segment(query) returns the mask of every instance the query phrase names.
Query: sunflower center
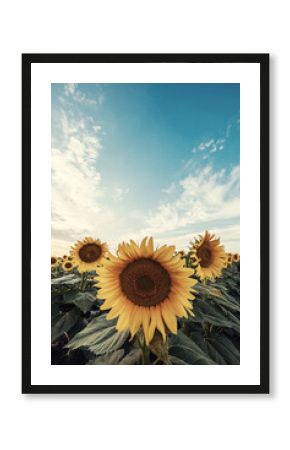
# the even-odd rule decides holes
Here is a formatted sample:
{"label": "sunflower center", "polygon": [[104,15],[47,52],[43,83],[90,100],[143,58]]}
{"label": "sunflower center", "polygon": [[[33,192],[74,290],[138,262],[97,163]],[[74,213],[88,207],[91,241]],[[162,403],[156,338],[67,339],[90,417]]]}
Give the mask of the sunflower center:
{"label": "sunflower center", "polygon": [[55,264],[57,261],[57,259],[53,257],[51,257],[51,264]]}
{"label": "sunflower center", "polygon": [[71,268],[72,267],[72,263],[68,262],[66,262],[65,265],[66,268]]}
{"label": "sunflower center", "polygon": [[197,254],[198,258],[200,259],[200,263],[201,267],[206,267],[210,266],[212,259],[212,253],[210,249],[206,246],[202,246],[198,249]]}
{"label": "sunflower center", "polygon": [[80,259],[86,263],[91,263],[97,261],[101,255],[102,251],[101,246],[98,245],[94,243],[88,243],[90,244],[86,244],[80,248],[79,253],[79,255]]}
{"label": "sunflower center", "polygon": [[138,306],[154,306],[161,303],[168,296],[171,285],[171,280],[168,272],[157,262],[146,258],[142,258],[127,265],[120,275],[120,281],[122,290],[128,299]]}
{"label": "sunflower center", "polygon": [[141,276],[135,280],[134,281],[134,285],[136,293],[141,296],[145,297],[154,295],[156,292],[156,288],[154,280],[150,277],[150,276],[145,275]]}

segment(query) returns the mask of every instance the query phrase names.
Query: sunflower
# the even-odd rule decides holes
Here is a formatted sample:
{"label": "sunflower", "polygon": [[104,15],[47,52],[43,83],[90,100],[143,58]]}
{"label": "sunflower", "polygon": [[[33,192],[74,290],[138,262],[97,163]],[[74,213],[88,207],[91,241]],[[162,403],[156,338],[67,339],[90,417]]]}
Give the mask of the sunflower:
{"label": "sunflower", "polygon": [[201,280],[209,279],[212,280],[219,276],[220,276],[221,272],[225,265],[226,259],[226,254],[222,245],[220,245],[220,239],[216,239],[214,234],[211,235],[207,230],[204,235],[195,240],[191,250],[194,256],[198,257],[198,263],[196,269],[196,273]]}
{"label": "sunflower", "polygon": [[53,268],[57,267],[58,263],[57,257],[53,256],[51,256],[51,268]]}
{"label": "sunflower", "polygon": [[62,265],[63,261],[62,257],[58,257],[57,259],[57,263],[60,267]]}
{"label": "sunflower", "polygon": [[83,272],[95,270],[97,266],[101,265],[105,259],[107,255],[108,251],[107,244],[103,243],[98,239],[96,240],[90,237],[86,237],[83,241],[78,241],[71,249],[70,253],[73,259],[74,264],[78,266],[79,272]]}
{"label": "sunflower", "polygon": [[74,267],[73,262],[71,261],[65,260],[62,264],[62,268],[64,272],[70,272]]}
{"label": "sunflower", "polygon": [[98,269],[97,277],[98,297],[105,300],[101,307],[102,310],[111,310],[107,315],[107,320],[118,318],[116,327],[118,331],[130,330],[132,339],[139,329],[143,329],[146,344],[149,345],[154,336],[156,329],[160,332],[165,343],[167,331],[177,334],[177,317],[183,317],[187,318],[189,314],[193,315],[191,301],[195,298],[191,291],[197,281],[190,277],[194,274],[194,270],[183,266],[183,262],[179,255],[174,255],[175,247],[164,245],[154,251],[153,239],[145,237],[139,246],[132,240],[128,243],[119,244],[116,256],[110,255],[110,259],[105,261],[102,267]]}
{"label": "sunflower", "polygon": [[197,267],[199,262],[199,259],[195,253],[190,257],[190,259],[192,266],[193,267]]}
{"label": "sunflower", "polygon": [[240,255],[238,253],[234,253],[236,254],[233,254],[232,258],[233,262],[239,262],[240,260]]}
{"label": "sunflower", "polygon": [[68,258],[68,256],[67,255],[63,255],[62,259],[65,260],[69,259]]}

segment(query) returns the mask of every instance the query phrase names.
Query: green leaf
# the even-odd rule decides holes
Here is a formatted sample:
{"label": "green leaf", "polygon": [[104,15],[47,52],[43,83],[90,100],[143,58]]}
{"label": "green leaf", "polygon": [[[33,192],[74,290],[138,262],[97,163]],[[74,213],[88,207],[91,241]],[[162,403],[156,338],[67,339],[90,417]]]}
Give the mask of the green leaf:
{"label": "green leaf", "polygon": [[213,360],[219,365],[226,365],[227,363],[223,356],[218,352],[214,345],[214,342],[207,340],[205,343],[207,350],[208,353]]}
{"label": "green leaf", "polygon": [[235,331],[239,332],[239,325],[240,323],[238,318],[228,311],[224,314],[215,304],[211,304],[210,301],[204,300],[196,300],[194,309],[195,317],[190,319],[196,322],[208,322],[216,326],[233,328]]}
{"label": "green leaf", "polygon": [[82,330],[74,336],[72,340],[68,343],[67,348],[74,350],[78,348],[84,347],[88,349],[96,355],[101,355],[112,352],[120,348],[128,338],[129,332],[117,332],[115,326],[117,321],[108,321],[102,316],[94,319]]}
{"label": "green leaf", "polygon": [[133,348],[129,353],[124,356],[124,349],[120,349],[113,352],[102,355],[95,358],[88,363],[90,365],[135,365],[141,363],[142,353],[140,348]]}
{"label": "green leaf", "polygon": [[133,365],[140,364],[142,356],[142,352],[141,352],[140,348],[133,348],[128,354],[124,356],[124,358],[120,361],[119,365]]}
{"label": "green leaf", "polygon": [[99,356],[95,358],[88,363],[88,365],[118,365],[124,354],[124,351],[125,350],[121,349],[105,355]]}
{"label": "green leaf", "polygon": [[179,358],[173,355],[169,355],[169,364],[176,365],[187,365],[189,364]]}
{"label": "green leaf", "polygon": [[53,342],[65,332],[68,332],[77,322],[80,317],[79,312],[77,308],[73,308],[73,309],[65,313],[60,312],[52,317],[52,325],[51,336],[52,342]]}
{"label": "green leaf", "polygon": [[54,287],[61,285],[67,286],[71,286],[76,284],[80,282],[81,278],[78,276],[74,274],[70,274],[57,278],[51,279],[51,286],[56,286]]}
{"label": "green leaf", "polygon": [[63,303],[68,304],[72,303],[79,308],[82,312],[86,313],[86,312],[90,311],[93,305],[96,301],[96,298],[92,293],[88,292],[80,292],[75,291],[64,294],[64,296]]}
{"label": "green leaf", "polygon": [[239,351],[231,341],[230,339],[223,335],[220,335],[218,338],[214,339],[213,343],[212,341],[212,346],[217,350],[219,354],[223,356],[223,357],[227,363],[228,364],[235,365],[239,365],[240,363],[240,353]]}
{"label": "green leaf", "polygon": [[225,287],[219,283],[213,283],[210,285],[199,285],[197,289],[198,293],[206,297],[203,301],[212,301],[219,305],[223,305],[234,311],[240,311],[239,303],[234,297],[230,295]]}
{"label": "green leaf", "polygon": [[209,356],[206,352],[205,352],[192,340],[181,331],[179,330],[178,335],[171,335],[169,345],[169,354],[174,356],[180,359],[188,364],[203,365],[212,365],[216,364]]}

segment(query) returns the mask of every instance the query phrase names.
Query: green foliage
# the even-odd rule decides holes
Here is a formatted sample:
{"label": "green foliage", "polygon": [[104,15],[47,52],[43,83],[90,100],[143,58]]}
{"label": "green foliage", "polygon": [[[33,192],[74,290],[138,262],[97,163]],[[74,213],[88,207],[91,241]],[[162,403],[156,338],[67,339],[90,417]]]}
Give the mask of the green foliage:
{"label": "green foliage", "polygon": [[152,345],[148,348],[142,344],[142,333],[131,341],[128,332],[117,333],[116,328],[116,320],[107,320],[105,315],[99,308],[102,302],[98,297],[97,290],[94,286],[93,274],[80,275],[76,270],[72,273],[67,274],[60,271],[52,271],[51,290],[52,295],[51,312],[52,336],[52,364],[124,365],[145,364],[200,365],[235,365],[240,363],[240,280],[239,263],[235,263],[223,271],[222,276],[214,282],[198,283],[195,287],[194,316],[186,319],[178,319],[178,331],[177,336],[169,333],[166,345],[158,350],[158,345]]}
{"label": "green foliage", "polygon": [[73,304],[83,312],[86,313],[90,311],[92,307],[92,306],[97,304],[96,296],[96,292],[79,292],[69,291],[63,295],[63,304]]}
{"label": "green foliage", "polygon": [[128,332],[117,333],[115,326],[117,321],[107,321],[105,315],[94,318],[84,329],[74,336],[67,346],[68,349],[74,350],[80,348],[86,348],[94,354],[99,355],[109,354],[114,351],[120,349],[127,339],[129,334]]}

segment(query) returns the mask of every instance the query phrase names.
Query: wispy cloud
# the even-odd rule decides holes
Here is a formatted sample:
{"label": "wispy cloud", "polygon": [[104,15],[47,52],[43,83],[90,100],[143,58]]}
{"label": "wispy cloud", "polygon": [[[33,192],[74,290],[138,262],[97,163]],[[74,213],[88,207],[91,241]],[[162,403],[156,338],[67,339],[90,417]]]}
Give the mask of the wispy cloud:
{"label": "wispy cloud", "polygon": [[101,174],[97,167],[97,161],[102,147],[100,137],[101,127],[84,117],[77,121],[61,110],[60,116],[59,145],[52,148],[52,235],[55,241],[65,241],[70,244],[76,240],[88,234],[96,234],[96,229],[105,228],[107,224],[114,220],[114,212],[107,207],[103,199],[104,193]]}
{"label": "wispy cloud", "polygon": [[64,96],[60,96],[59,100],[63,103],[68,99],[69,99],[82,105],[95,105],[99,104],[100,105],[102,104],[104,100],[104,96],[100,93],[96,94],[95,98],[88,97],[81,89],[77,83],[68,83],[64,85]]}
{"label": "wispy cloud", "polygon": [[209,165],[204,168],[193,175],[192,174],[179,181],[179,185],[181,192],[178,198],[173,201],[160,204],[156,210],[150,212],[146,219],[147,228],[143,231],[153,234],[158,234],[173,230],[181,229],[189,225],[195,226],[200,223],[210,223],[218,220],[237,219],[239,216],[239,209],[240,205],[239,196],[239,166],[234,167],[228,175],[225,169],[215,172],[212,167]]}
{"label": "wispy cloud", "polygon": [[[192,149],[192,153],[196,154],[200,152],[207,153],[213,153],[224,150],[226,143],[233,131],[239,127],[239,119],[235,119],[227,124],[222,134],[219,138],[211,138],[201,142],[193,147]],[[202,158],[205,159],[207,158]]]}
{"label": "wispy cloud", "polygon": [[198,146],[192,148],[192,153],[202,152],[206,152],[213,153],[217,151],[220,151],[224,149],[224,144],[226,140],[225,138],[221,138],[217,139],[211,139],[205,142],[201,142]]}
{"label": "wispy cloud", "polygon": [[178,171],[173,168],[168,184],[159,188],[152,196],[151,209],[134,196],[134,187],[138,188],[138,179],[133,181],[118,175],[117,169],[115,175],[106,163],[104,143],[108,143],[108,153],[113,151],[110,145],[110,135],[104,139],[107,123],[97,121],[95,117],[103,118],[101,105],[104,101],[101,89],[92,85],[88,88],[74,83],[62,85],[62,92],[59,98],[59,88],[55,91],[57,102],[52,118],[53,127],[52,140],[52,235],[55,252],[67,252],[74,241],[88,235],[99,237],[107,242],[112,250],[120,241],[131,239],[139,240],[146,235],[152,235],[158,245],[171,243],[180,248],[185,248],[193,236],[207,229],[218,234],[231,251],[238,251],[239,241],[239,167],[227,168],[218,171],[214,165],[217,160],[213,155],[218,155],[225,147],[234,125],[228,126],[218,137],[210,134],[201,142],[197,141],[188,161],[186,152],[183,153],[183,166]]}
{"label": "wispy cloud", "polygon": [[[139,239],[143,236],[154,236],[157,245],[170,242],[174,244],[179,248],[186,248],[193,237],[207,229],[221,237],[224,244],[229,251],[239,251],[239,237],[240,197],[239,193],[240,169],[238,165],[229,170],[224,169],[214,170],[213,166],[209,164],[202,168],[198,167],[195,172],[171,184],[161,191],[173,195],[173,199],[169,201],[163,201],[153,210],[144,213],[138,219],[139,228],[133,228],[121,234],[120,240]],[[112,243],[116,246],[117,242]]]}

